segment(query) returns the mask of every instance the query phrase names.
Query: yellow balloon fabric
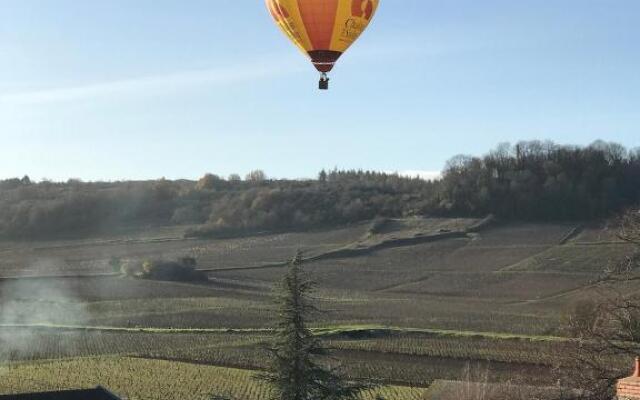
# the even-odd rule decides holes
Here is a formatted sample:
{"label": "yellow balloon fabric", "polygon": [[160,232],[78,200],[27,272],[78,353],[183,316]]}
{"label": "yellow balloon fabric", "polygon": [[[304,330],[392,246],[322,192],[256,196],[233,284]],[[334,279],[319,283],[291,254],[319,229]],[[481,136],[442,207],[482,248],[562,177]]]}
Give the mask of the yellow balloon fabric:
{"label": "yellow balloon fabric", "polygon": [[310,57],[315,67],[321,72],[329,72],[339,58],[360,36],[368,26],[374,16],[380,0],[266,0],[267,7],[279,27],[292,42]]}

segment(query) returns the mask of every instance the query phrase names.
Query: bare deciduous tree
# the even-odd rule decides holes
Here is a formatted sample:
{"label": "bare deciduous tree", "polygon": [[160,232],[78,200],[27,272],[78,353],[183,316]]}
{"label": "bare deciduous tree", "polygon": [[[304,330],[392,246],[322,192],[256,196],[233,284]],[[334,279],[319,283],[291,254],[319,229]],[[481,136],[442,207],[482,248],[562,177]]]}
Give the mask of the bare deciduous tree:
{"label": "bare deciduous tree", "polygon": [[640,298],[638,292],[640,257],[640,213],[635,210],[626,212],[619,222],[620,229],[618,236],[621,240],[633,244],[636,248],[623,262],[607,267],[596,289],[596,297],[577,303],[568,321],[568,331],[575,339],[568,355],[569,363],[561,368],[570,385],[586,390],[583,398],[591,400],[609,400],[615,396],[614,386],[617,380],[629,375],[629,369],[634,358],[640,355]]}

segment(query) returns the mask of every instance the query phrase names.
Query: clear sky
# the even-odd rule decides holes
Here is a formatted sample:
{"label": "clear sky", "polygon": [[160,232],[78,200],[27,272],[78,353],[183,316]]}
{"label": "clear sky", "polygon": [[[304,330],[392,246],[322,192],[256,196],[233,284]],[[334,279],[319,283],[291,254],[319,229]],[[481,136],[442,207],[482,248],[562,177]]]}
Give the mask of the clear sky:
{"label": "clear sky", "polygon": [[59,0],[0,0],[0,177],[21,176],[56,179],[195,178],[208,171],[224,175],[261,168],[274,177],[311,177],[323,168],[359,168],[389,171],[437,171],[455,153],[482,154],[500,142],[538,138],[571,144],[587,144],[599,138],[640,147],[640,0],[381,0],[380,10],[368,31],[335,68],[330,92],[317,91],[317,73],[273,25],[262,0],[119,0],[97,1]]}

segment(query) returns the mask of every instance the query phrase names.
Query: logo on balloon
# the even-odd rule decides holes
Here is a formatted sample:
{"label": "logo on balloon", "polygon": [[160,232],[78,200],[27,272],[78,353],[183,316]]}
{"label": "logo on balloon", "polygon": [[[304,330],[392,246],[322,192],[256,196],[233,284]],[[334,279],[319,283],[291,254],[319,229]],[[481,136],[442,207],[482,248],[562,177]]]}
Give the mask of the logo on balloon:
{"label": "logo on balloon", "polygon": [[374,10],[374,5],[373,0],[352,0],[352,16],[357,17],[364,18],[370,20],[373,14]]}

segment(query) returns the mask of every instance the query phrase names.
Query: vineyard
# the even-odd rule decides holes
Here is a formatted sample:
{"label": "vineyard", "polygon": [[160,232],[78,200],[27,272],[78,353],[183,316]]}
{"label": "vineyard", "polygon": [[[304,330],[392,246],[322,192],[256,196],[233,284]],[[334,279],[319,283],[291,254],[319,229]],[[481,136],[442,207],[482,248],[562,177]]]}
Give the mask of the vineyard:
{"label": "vineyard", "polygon": [[[84,387],[91,387],[101,384],[130,399],[182,399],[207,400],[214,394],[229,396],[234,399],[251,400],[268,400],[270,393],[269,386],[256,378],[256,372],[245,370],[166,361],[123,357],[125,358],[92,358],[13,365],[5,369],[0,385],[0,392],[9,393],[32,391],[48,391]],[[378,394],[389,400],[420,400],[425,389],[394,386],[383,386],[364,395],[362,400],[373,400]]]}
{"label": "vineyard", "polygon": [[[349,379],[378,381],[386,399],[419,399],[434,381],[457,380],[471,364],[488,371],[491,382],[519,381],[544,386],[554,384],[553,368],[564,363],[571,343],[564,338],[566,315],[576,301],[599,295],[593,283],[606,260],[624,258],[630,249],[598,226],[579,229],[570,224],[522,224],[500,225],[463,236],[367,251],[367,246],[466,229],[474,220],[389,220],[381,227],[364,223],[327,231],[269,234],[247,238],[199,240],[181,239],[176,228],[142,233],[127,233],[111,237],[36,243],[1,243],[0,278],[0,393],[102,385],[131,398],[145,399],[184,398],[185,393],[204,399],[213,392],[244,400],[263,399],[269,394],[264,384],[250,378],[267,366],[269,334],[275,319],[271,289],[283,274],[282,262],[301,247],[309,258],[341,249],[359,249],[358,255],[323,259],[307,263],[305,269],[319,286],[314,295],[321,311],[311,325],[331,352],[325,362],[340,368]],[[197,257],[199,267],[209,275],[209,282],[193,283],[166,282],[125,278],[108,269],[110,257],[176,257],[188,255]]]}
{"label": "vineyard", "polygon": [[[516,374],[526,375],[535,372],[535,380],[544,384],[551,382],[549,367],[563,360],[558,356],[567,345],[561,341],[535,340],[526,338],[510,339],[470,336],[456,336],[452,334],[428,334],[393,332],[370,339],[349,339],[356,331],[334,328],[321,336],[331,352],[328,362],[341,369],[352,379],[371,379],[400,385],[426,387],[433,381],[439,379],[455,379],[470,361],[490,367],[495,381],[508,380]],[[184,362],[199,365],[219,366],[253,370],[260,370],[266,368],[269,354],[263,349],[269,342],[268,332],[252,331],[229,333],[191,333],[180,331],[173,333],[169,330],[163,332],[90,330],[3,328],[0,341],[10,342],[13,349],[5,353],[0,352],[0,357],[22,364],[32,362],[89,358],[98,356],[127,357]]]}
{"label": "vineyard", "polygon": [[466,339],[443,337],[433,337],[427,338],[415,337],[403,338],[405,337],[394,338],[361,340],[333,341],[329,342],[330,347],[343,350],[353,350],[391,354],[398,354],[414,356],[423,356],[465,360],[481,360],[493,362],[516,363],[521,363],[539,365],[553,365],[559,361],[559,356],[568,345],[563,342],[539,342],[527,340],[499,340],[479,338],[470,338]]}

